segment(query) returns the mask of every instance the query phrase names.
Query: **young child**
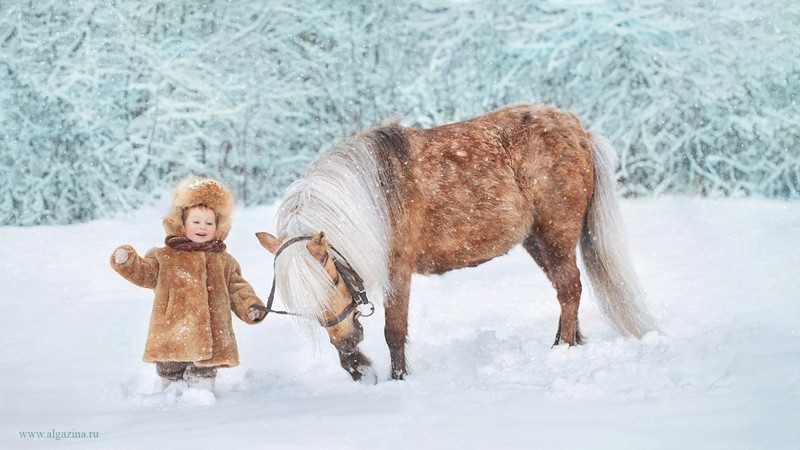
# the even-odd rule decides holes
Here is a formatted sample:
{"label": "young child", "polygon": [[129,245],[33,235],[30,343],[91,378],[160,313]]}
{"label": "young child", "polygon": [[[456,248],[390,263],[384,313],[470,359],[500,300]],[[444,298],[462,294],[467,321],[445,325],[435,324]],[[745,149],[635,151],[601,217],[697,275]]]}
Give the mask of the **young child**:
{"label": "young child", "polygon": [[155,290],[155,296],[143,361],[156,363],[157,374],[164,380],[164,387],[175,381],[184,380],[193,386],[213,391],[217,367],[234,367],[240,362],[232,324],[231,310],[243,321],[249,324],[259,323],[266,315],[264,305],[254,292],[250,284],[243,278],[237,261],[225,251],[226,247],[223,242],[231,228],[231,215],[234,203],[232,193],[218,181],[201,177],[194,177],[182,181],[177,188],[168,213],[162,221],[167,234],[165,247],[150,249],[142,259],[130,245],[118,246],[111,258],[111,266],[122,276],[136,285]]}

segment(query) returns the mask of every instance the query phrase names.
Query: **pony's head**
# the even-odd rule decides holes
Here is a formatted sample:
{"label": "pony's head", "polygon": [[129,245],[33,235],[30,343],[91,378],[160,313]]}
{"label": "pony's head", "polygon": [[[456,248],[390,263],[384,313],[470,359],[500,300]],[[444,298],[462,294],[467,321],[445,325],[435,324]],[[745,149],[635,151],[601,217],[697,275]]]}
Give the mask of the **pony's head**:
{"label": "pony's head", "polygon": [[261,232],[256,235],[262,246],[275,255],[275,273],[276,285],[286,306],[305,319],[310,319],[309,323],[318,322],[326,329],[331,343],[343,354],[349,354],[355,351],[358,345],[363,339],[363,328],[358,319],[361,313],[354,300],[351,268],[341,265],[322,231],[314,236],[283,241],[268,233]]}

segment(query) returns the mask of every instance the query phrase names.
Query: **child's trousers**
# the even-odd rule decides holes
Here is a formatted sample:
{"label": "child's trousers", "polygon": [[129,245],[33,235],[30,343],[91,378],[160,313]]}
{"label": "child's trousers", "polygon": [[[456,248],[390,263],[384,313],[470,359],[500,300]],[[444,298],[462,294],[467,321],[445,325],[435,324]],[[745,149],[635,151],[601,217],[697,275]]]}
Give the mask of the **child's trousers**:
{"label": "child's trousers", "polygon": [[182,362],[178,361],[174,362],[156,362],[156,368],[157,372],[160,377],[171,381],[187,380],[212,379],[216,378],[217,367],[198,367],[192,362]]}

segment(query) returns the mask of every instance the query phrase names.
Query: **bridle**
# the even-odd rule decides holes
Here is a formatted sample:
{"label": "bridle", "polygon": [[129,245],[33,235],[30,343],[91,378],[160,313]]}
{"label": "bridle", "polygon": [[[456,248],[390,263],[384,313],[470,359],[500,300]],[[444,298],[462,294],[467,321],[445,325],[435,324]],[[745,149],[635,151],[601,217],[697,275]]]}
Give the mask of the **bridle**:
{"label": "bridle", "polygon": [[[334,247],[329,245],[333,253],[333,262],[338,276],[344,283],[352,300],[345,309],[333,318],[319,322],[323,327],[328,328],[332,327],[340,323],[355,311],[359,315],[363,317],[370,317],[374,312],[374,306],[368,299],[364,286],[363,280],[342,255]],[[262,307],[254,304],[254,308],[264,311],[266,316],[270,311],[277,314],[301,316],[299,314],[287,311],[275,310],[271,309],[274,299],[276,284],[276,278],[274,276],[266,307]],[[275,253],[275,261],[286,248],[295,243],[312,239],[314,236],[300,236],[287,240]],[[364,313],[359,310],[359,306],[369,306],[369,313]]]}

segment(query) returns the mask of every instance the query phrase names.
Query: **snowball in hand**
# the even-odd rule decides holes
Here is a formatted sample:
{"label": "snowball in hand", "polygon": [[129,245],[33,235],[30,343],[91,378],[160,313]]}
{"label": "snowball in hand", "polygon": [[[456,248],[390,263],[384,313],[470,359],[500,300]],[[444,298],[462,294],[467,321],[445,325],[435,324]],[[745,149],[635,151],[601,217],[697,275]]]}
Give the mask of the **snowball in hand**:
{"label": "snowball in hand", "polygon": [[124,264],[128,259],[128,251],[122,248],[120,248],[115,251],[114,255],[114,259],[116,264]]}

